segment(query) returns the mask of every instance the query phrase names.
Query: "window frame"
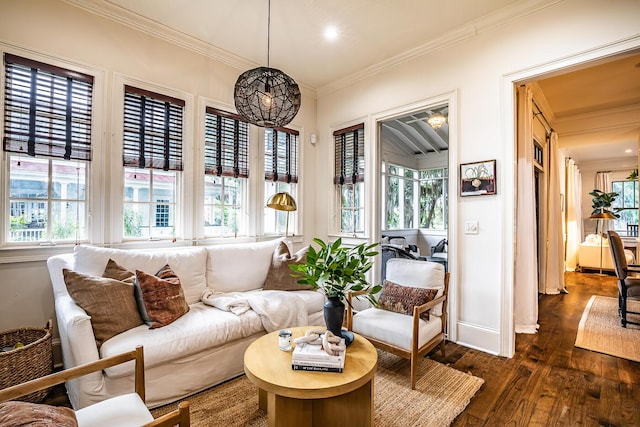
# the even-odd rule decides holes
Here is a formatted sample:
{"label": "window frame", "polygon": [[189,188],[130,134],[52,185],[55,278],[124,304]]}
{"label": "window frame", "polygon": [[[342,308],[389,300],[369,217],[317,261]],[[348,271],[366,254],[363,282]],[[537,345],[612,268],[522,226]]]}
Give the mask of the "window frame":
{"label": "window frame", "polygon": [[[274,236],[288,234],[292,236],[299,234],[298,226],[299,222],[298,210],[290,212],[278,211],[265,206],[268,200],[274,193],[285,191],[289,193],[298,204],[298,185],[300,166],[300,131],[293,129],[281,127],[277,128],[265,128],[263,133],[264,173],[264,182],[263,189],[264,193],[262,235],[267,236]],[[280,135],[284,135],[284,156],[277,155]],[[279,170],[280,158],[284,163],[284,170]],[[288,230],[286,230],[287,217],[288,215]],[[266,149],[271,144],[271,150]]]}
{"label": "window frame", "polygon": [[[3,58],[3,68],[0,87],[4,95],[0,107],[3,124],[0,128],[0,136],[3,142],[3,160],[0,164],[0,176],[4,177],[5,185],[0,186],[0,207],[6,214],[7,221],[1,225],[0,248],[25,248],[60,245],[64,246],[93,240],[99,233],[94,226],[102,221],[89,215],[101,204],[100,193],[95,191],[96,183],[95,172],[103,168],[104,160],[99,158],[93,159],[93,153],[99,151],[103,144],[101,139],[103,123],[99,118],[103,115],[102,105],[96,101],[104,89],[104,74],[101,70],[88,68],[77,64],[16,49],[4,49],[0,51]],[[68,78],[77,79],[91,85],[84,93],[90,98],[90,109],[79,117],[72,110],[74,96],[78,93],[73,91],[71,96],[67,95],[67,125],[66,135],[55,144],[53,150],[46,149],[44,153],[37,143],[33,149],[4,151],[4,142],[9,136],[6,131],[5,123],[7,87],[7,58],[25,66],[37,68],[45,73],[54,74],[67,80],[67,88],[76,89],[75,83],[69,83]],[[10,241],[10,212],[12,199],[9,189],[11,178],[10,158],[14,156],[29,160],[28,151],[36,154],[35,159],[47,159],[49,183],[46,202],[48,206],[47,230],[51,231],[54,224],[54,217],[50,214],[53,210],[52,203],[63,202],[71,203],[79,201],[84,204],[83,215],[77,215],[85,231],[82,237],[76,234],[72,237],[64,239],[52,239],[50,232],[46,240],[41,240],[22,242]],[[84,199],[63,199],[52,197],[51,177],[54,172],[53,162],[67,162],[84,162]],[[76,120],[84,121],[87,125],[84,130],[75,128]],[[80,135],[84,140],[77,140]],[[71,141],[67,142],[72,135]]]}
{"label": "window frame", "polygon": [[[335,227],[338,235],[357,237],[366,235],[366,204],[365,200],[366,162],[366,129],[364,121],[353,125],[333,131],[334,163],[334,175],[333,179],[336,211],[336,218]],[[343,203],[344,185],[350,186],[356,202],[353,206],[345,207]],[[348,231],[342,227],[344,214],[351,212],[353,231]],[[349,158],[348,147],[354,150]],[[348,138],[349,134],[353,134],[351,144]],[[360,213],[358,222],[356,213]]]}
{"label": "window frame", "polygon": [[[632,212],[631,217],[635,216],[635,224],[638,224],[639,212],[640,187],[637,179],[630,180],[628,179],[613,179],[611,182],[611,188],[613,192],[618,192],[619,194],[613,202],[612,207],[617,209],[616,211],[621,217],[614,220],[614,230],[625,237],[628,233],[626,225],[630,224],[634,224],[634,222],[629,222],[624,218],[627,211]],[[632,196],[635,202],[634,206],[625,206],[624,201],[625,192],[624,189],[627,184],[631,184],[634,188],[634,195]],[[614,188],[619,184],[621,185],[623,191],[618,191]],[[625,229],[620,228],[621,223],[625,223]]]}

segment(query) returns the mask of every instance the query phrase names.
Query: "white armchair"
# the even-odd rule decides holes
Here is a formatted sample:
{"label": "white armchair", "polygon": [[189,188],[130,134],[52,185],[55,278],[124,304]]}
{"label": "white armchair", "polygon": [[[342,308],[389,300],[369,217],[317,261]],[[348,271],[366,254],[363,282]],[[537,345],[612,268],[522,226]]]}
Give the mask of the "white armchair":
{"label": "white armchair", "polygon": [[[435,290],[435,298],[428,302],[415,305],[409,311],[411,315],[375,307],[365,309],[354,314],[351,305],[352,298],[359,292],[350,293],[347,297],[349,303],[347,307],[347,328],[367,338],[375,347],[407,359],[411,360],[411,389],[415,388],[418,363],[428,352],[439,346],[444,357],[445,353],[445,339],[447,315],[447,300],[449,273],[445,273],[443,264],[434,262],[397,258],[392,258],[387,261],[386,280],[401,286]],[[430,311],[428,321],[421,315],[428,310]],[[410,298],[404,298],[404,303]]]}

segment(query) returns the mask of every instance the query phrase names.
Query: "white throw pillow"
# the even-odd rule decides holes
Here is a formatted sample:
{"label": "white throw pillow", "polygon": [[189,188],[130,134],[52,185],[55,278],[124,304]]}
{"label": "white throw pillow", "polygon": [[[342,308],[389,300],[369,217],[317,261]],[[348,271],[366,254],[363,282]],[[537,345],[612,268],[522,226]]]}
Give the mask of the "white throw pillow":
{"label": "white throw pillow", "polygon": [[219,292],[242,292],[262,288],[265,282],[267,274],[271,265],[273,253],[283,239],[276,239],[270,241],[262,242],[218,245],[207,247],[208,254],[207,281],[208,286]]}
{"label": "white throw pillow", "polygon": [[189,247],[169,248],[145,251],[135,250],[126,250],[79,245],[74,247],[74,271],[79,273],[97,276],[101,276],[107,263],[110,258],[123,267],[133,272],[137,270],[148,272],[155,272],[168,264],[180,279],[187,304],[199,302],[201,293],[206,287],[207,250],[203,247],[193,248]]}

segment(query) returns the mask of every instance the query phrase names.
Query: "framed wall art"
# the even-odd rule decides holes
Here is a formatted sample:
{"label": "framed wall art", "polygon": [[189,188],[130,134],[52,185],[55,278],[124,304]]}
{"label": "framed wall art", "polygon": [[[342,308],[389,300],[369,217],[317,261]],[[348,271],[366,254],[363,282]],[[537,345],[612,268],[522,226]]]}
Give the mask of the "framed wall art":
{"label": "framed wall art", "polygon": [[489,160],[480,162],[460,164],[460,195],[463,196],[489,195],[496,194],[497,190],[496,169],[496,160]]}

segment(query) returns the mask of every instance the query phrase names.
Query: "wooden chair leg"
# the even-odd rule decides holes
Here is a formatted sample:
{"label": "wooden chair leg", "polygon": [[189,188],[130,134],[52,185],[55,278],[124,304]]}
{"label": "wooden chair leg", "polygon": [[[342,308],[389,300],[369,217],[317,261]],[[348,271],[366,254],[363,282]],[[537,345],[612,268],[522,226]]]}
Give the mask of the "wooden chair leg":
{"label": "wooden chair leg", "polygon": [[444,338],[440,344],[440,350],[442,354],[443,357],[446,357],[445,342]]}
{"label": "wooden chair leg", "polygon": [[411,367],[410,365],[411,371],[411,389],[414,390],[415,388],[416,382],[416,378],[418,367],[419,360],[418,359],[417,354],[413,353],[411,355]]}

